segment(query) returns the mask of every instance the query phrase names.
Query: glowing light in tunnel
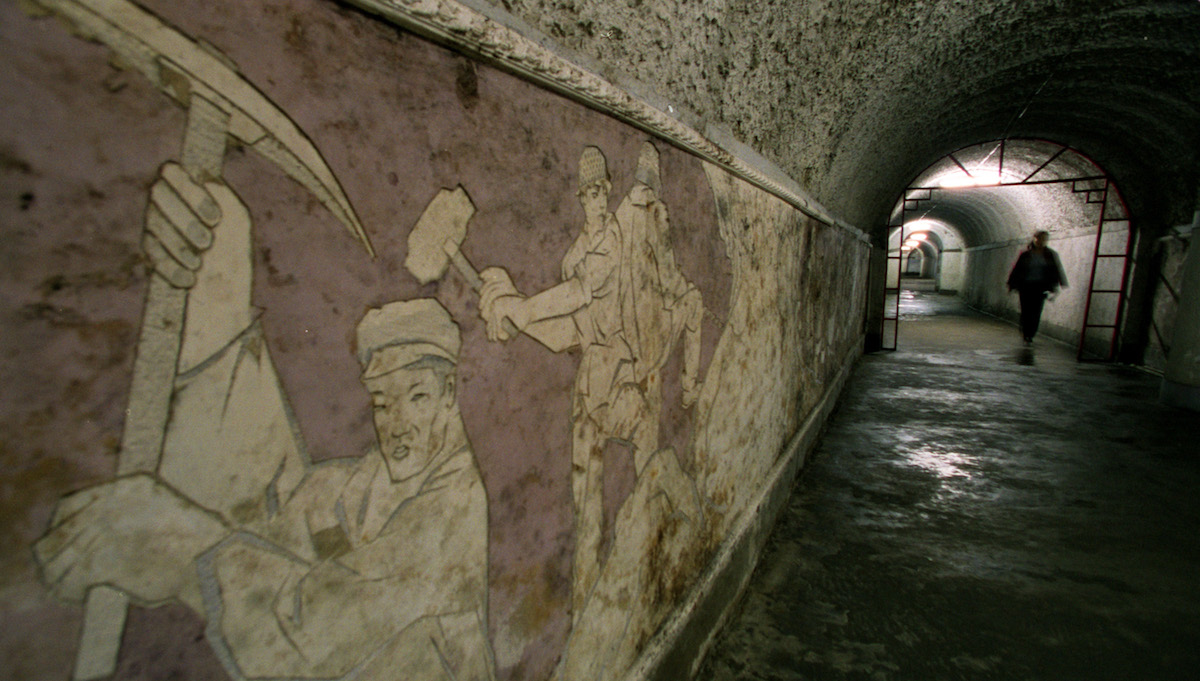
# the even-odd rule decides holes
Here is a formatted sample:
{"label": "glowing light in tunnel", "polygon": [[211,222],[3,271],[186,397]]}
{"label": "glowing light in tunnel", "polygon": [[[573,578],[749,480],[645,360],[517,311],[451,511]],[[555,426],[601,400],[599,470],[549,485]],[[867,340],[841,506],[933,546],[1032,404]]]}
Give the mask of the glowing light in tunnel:
{"label": "glowing light in tunnel", "polygon": [[940,222],[929,219],[917,219],[905,223],[904,228],[906,232],[911,233],[915,231],[932,231],[943,225]]}
{"label": "glowing light in tunnel", "polygon": [[912,242],[916,242],[925,241],[929,236],[925,233],[917,233],[910,235],[908,241]]}
{"label": "glowing light in tunnel", "polygon": [[937,181],[936,186],[944,188],[958,188],[996,185],[1002,182],[1001,174],[988,171],[982,172],[978,170],[970,174],[962,171],[953,172],[944,176]]}
{"label": "glowing light in tunnel", "polygon": [[956,478],[970,480],[974,478],[978,463],[973,457],[949,451],[944,451],[927,447],[917,447],[903,452],[905,459],[903,463],[926,471],[933,474],[945,485],[946,481]]}

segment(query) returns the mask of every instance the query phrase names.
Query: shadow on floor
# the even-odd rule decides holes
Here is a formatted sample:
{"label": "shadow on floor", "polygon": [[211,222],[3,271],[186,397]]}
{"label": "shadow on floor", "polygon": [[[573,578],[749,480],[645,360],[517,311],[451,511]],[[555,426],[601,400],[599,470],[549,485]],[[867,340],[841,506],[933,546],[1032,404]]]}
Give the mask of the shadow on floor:
{"label": "shadow on floor", "polygon": [[913,304],[948,307],[949,314],[915,314],[901,325],[899,351],[864,356],[776,528],[743,600],[696,678],[707,680],[752,679],[1047,679],[1191,679],[1200,667],[1200,532],[1200,450],[1193,439],[1194,415],[1157,404],[1158,378],[1133,368],[1075,363],[1073,349],[1046,339],[1025,349],[1014,326],[965,310],[951,297],[917,293]]}

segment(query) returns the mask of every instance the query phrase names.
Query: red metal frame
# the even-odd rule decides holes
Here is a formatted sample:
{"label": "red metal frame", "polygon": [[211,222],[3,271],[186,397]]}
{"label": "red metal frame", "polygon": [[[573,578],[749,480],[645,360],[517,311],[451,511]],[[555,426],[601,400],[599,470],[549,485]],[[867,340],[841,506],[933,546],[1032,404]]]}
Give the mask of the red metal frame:
{"label": "red metal frame", "polygon": [[[1087,192],[1086,201],[1090,203],[1100,203],[1100,214],[1098,220],[1096,239],[1081,332],[1077,352],[1077,360],[1084,361],[1087,332],[1089,328],[1112,328],[1107,356],[1102,360],[1111,362],[1115,359],[1119,330],[1124,308],[1130,263],[1129,255],[1132,247],[1133,230],[1127,207],[1119,193],[1106,177],[1103,188],[1099,190],[1085,189],[1086,190],[1072,189]],[[1096,276],[1099,263],[1102,258],[1123,258],[1120,286],[1116,289],[1096,289]],[[1114,318],[1111,324],[1091,324],[1090,319],[1093,295],[1098,293],[1103,294],[1114,294],[1118,295],[1114,313]],[[1122,222],[1127,224],[1126,238],[1123,251],[1116,253],[1101,253],[1105,223]],[[1108,191],[1112,187],[1116,199],[1121,202],[1124,218],[1106,218],[1108,203]],[[1099,199],[1093,199],[1093,194],[1099,194]]]}
{"label": "red metal frame", "polygon": [[[886,259],[884,281],[884,311],[880,328],[881,350],[895,351],[898,346],[898,337],[900,294],[900,286],[902,275],[903,260],[904,220],[906,209],[902,207],[901,214],[901,222],[898,226],[901,246],[897,250],[897,254],[893,256],[890,249],[890,233],[887,240],[889,244],[885,246],[888,250]],[[888,315],[889,296],[894,294],[895,298],[894,312],[892,316]],[[891,346],[888,345],[887,333],[887,325],[889,321],[893,322],[891,340]],[[895,281],[894,286],[890,286],[892,275],[891,261],[895,261]]]}
{"label": "red metal frame", "polygon": [[[896,255],[892,255],[890,248],[890,233],[885,244],[887,252],[884,281],[884,312],[882,317],[880,333],[882,350],[895,351],[898,346],[898,335],[900,311],[901,283],[905,267],[903,246],[905,239],[905,228],[908,213],[918,211],[922,202],[932,198],[932,192],[922,188],[911,188],[905,190],[899,225],[890,225],[889,230],[894,228],[899,230],[899,238]],[[895,295],[894,310],[892,316],[888,314],[888,295]],[[887,322],[892,322],[891,345],[888,345]],[[895,267],[894,285],[890,285],[892,277],[890,265],[894,260]],[[925,191],[924,196],[918,195],[921,191]],[[915,190],[916,196],[911,195]]]}
{"label": "red metal frame", "polygon": [[[1003,173],[1007,139],[992,140],[998,144],[999,160],[997,175],[1001,180],[996,183],[957,188],[930,187],[911,185],[904,189],[900,214],[900,245],[895,256],[888,251],[887,262],[896,261],[895,285],[891,287],[889,273],[885,272],[884,283],[884,312],[881,323],[882,350],[895,350],[898,346],[900,286],[902,276],[904,232],[908,213],[918,211],[921,202],[932,199],[934,191],[960,191],[965,189],[1048,184],[1071,183],[1072,191],[1085,194],[1086,203],[1100,203],[1100,211],[1096,241],[1076,360],[1085,361],[1085,345],[1088,330],[1095,328],[1112,328],[1108,353],[1103,361],[1111,361],[1115,358],[1119,331],[1124,312],[1134,231],[1133,222],[1123,198],[1106,173],[1087,156],[1072,148],[1052,141],[1024,138],[1020,141],[1047,143],[1057,147],[1056,151],[1040,166],[1019,181],[1004,182]],[[1099,174],[1046,180],[1032,180],[1035,176],[1068,151],[1089,162]],[[1096,272],[1101,258],[1124,258],[1119,287],[1115,289],[1096,289]],[[1112,323],[1092,324],[1090,318],[1094,294],[1114,294],[1118,296]],[[1101,253],[1105,223],[1127,222],[1127,236],[1123,252]],[[1120,205],[1124,218],[1110,218],[1106,216],[1110,190]],[[990,142],[982,142],[963,147],[946,155],[970,177],[970,171],[955,157],[960,151],[985,145]],[[888,316],[888,295],[895,293],[894,315]],[[893,322],[891,347],[887,347],[886,333],[888,321]],[[916,177],[922,176],[946,157],[923,169]],[[925,192],[924,196],[913,197],[914,192]],[[889,224],[889,231],[898,226]]]}

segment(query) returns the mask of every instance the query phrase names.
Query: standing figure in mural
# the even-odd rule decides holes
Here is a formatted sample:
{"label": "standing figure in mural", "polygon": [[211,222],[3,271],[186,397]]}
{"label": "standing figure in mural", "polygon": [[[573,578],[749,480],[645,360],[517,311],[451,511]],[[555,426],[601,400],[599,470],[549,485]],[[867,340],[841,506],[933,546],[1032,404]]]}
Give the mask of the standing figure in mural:
{"label": "standing figure in mural", "polygon": [[561,261],[562,283],[528,298],[520,294],[503,268],[484,270],[480,307],[491,340],[508,340],[513,330],[523,331],[557,353],[577,346],[583,352],[575,383],[572,417],[572,486],[575,509],[576,544],[573,565],[572,613],[577,623],[602,570],[603,464],[605,445],[612,439],[629,446],[639,476],[659,447],[659,420],[662,410],[661,371],[679,337],[685,338],[684,403],[690,406],[698,394],[702,305],[699,291],[682,276],[671,250],[666,207],[656,197],[660,188],[657,150],[646,142],[639,158],[635,185],[615,215],[607,210],[611,187],[605,158],[597,147],[586,147],[580,157],[577,193],[585,214],[584,227]]}
{"label": "standing figure in mural", "polygon": [[600,571],[603,512],[603,461],[605,444],[614,438],[631,446],[636,470],[640,471],[645,461],[657,448],[657,423],[649,421],[650,410],[644,390],[636,382],[634,353],[623,330],[620,293],[622,273],[622,234],[616,218],[607,208],[611,187],[605,157],[597,147],[585,147],[579,161],[578,197],[585,214],[584,227],[561,261],[561,283],[528,298],[519,294],[504,268],[490,268],[480,274],[484,281],[479,308],[491,340],[508,340],[504,319],[557,353],[579,346],[582,356],[575,380],[572,413],[572,487],[575,510],[575,542],[572,602],[573,616],[577,618]]}
{"label": "standing figure in mural", "polygon": [[1020,325],[1025,345],[1031,344],[1038,329],[1043,308],[1047,298],[1057,293],[1058,288],[1068,286],[1058,253],[1046,246],[1050,234],[1043,230],[1035,233],[1033,239],[1026,250],[1019,255],[1007,279],[1008,292],[1018,291],[1020,307]]}
{"label": "standing figure in mural", "polygon": [[367,312],[356,329],[362,383],[371,396],[378,447],[361,457],[311,464],[304,453],[251,302],[250,216],[237,196],[222,183],[197,184],[177,166],[167,164],[152,192],[152,209],[162,220],[149,220],[145,249],[157,272],[175,285],[190,288],[178,379],[158,471],[124,476],[70,495],[60,502],[49,531],[34,547],[46,584],[62,599],[79,602],[94,584],[115,586],[143,605],[180,601],[207,619],[207,639],[233,678],[242,678],[471,679],[495,678],[487,632],[487,498],[458,409],[456,368],[461,345],[459,330],[440,303],[430,299],[394,302]]}
{"label": "standing figure in mural", "polygon": [[698,289],[684,277],[675,260],[670,238],[670,226],[667,207],[660,199],[661,183],[659,152],[648,140],[641,147],[634,175],[635,183],[616,211],[616,218],[621,228],[623,252],[622,314],[625,333],[634,351],[636,380],[645,387],[650,410],[650,422],[658,424],[662,409],[662,370],[681,335],[684,343],[684,361],[681,379],[683,406],[690,407],[700,393],[698,379],[701,345],[702,298]]}

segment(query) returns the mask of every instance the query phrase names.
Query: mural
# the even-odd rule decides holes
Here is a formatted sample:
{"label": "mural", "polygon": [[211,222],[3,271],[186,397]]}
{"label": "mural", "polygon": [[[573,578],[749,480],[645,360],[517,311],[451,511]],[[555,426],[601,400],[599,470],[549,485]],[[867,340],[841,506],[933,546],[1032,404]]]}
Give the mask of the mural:
{"label": "mural", "polygon": [[[819,223],[752,185],[625,125],[337,5],[319,0],[264,0],[262,6],[145,0],[40,0],[0,6],[0,50],[15,66],[0,82],[30,104],[3,114],[0,177],[19,199],[0,208],[12,231],[2,280],[4,419],[5,490],[29,489],[5,495],[4,531],[30,551],[0,567],[0,662],[30,679],[152,678],[170,672],[201,679],[616,679],[626,674],[755,500],[778,454],[858,343],[867,250],[845,232]],[[56,112],[95,111],[94,120],[57,120]]]}
{"label": "mural", "polygon": [[[281,165],[334,209],[371,252],[371,246],[324,160],[289,120],[220,60],[131,3],[48,3],[83,34],[103,41],[164,89],[189,108],[182,166],[168,162],[151,190],[143,246],[155,272],[148,294],[116,480],[69,495],[59,505],[46,535],[33,547],[46,585],[60,598],[88,602],[75,676],[92,679],[113,672],[126,595],[149,606],[175,599],[206,615],[211,643],[233,677],[392,678],[401,669],[405,678],[493,678],[486,625],[487,506],[485,491],[457,409],[455,370],[461,343],[458,328],[436,300],[397,302],[369,311],[358,326],[357,345],[363,384],[371,395],[379,450],[356,461],[344,459],[314,468],[304,456],[251,305],[251,221],[246,207],[219,178],[229,133]],[[389,603],[388,607],[362,608],[362,603]]]}
{"label": "mural", "polygon": [[578,197],[587,220],[561,262],[562,283],[528,298],[520,294],[503,268],[485,270],[480,307],[491,340],[508,340],[514,331],[524,331],[555,353],[580,347],[581,359],[575,382],[572,415],[572,485],[575,513],[575,554],[573,564],[572,599],[574,616],[577,622],[600,571],[604,444],[615,439],[631,450],[635,472],[640,472],[658,448],[662,393],[660,372],[675,341],[687,329],[687,357],[683,377],[685,406],[695,401],[699,358],[700,293],[679,273],[668,241],[667,209],[655,196],[659,173],[657,148],[646,142],[634,173],[636,182],[616,215],[608,211],[611,184],[604,154],[594,146],[584,148],[579,162]]}

